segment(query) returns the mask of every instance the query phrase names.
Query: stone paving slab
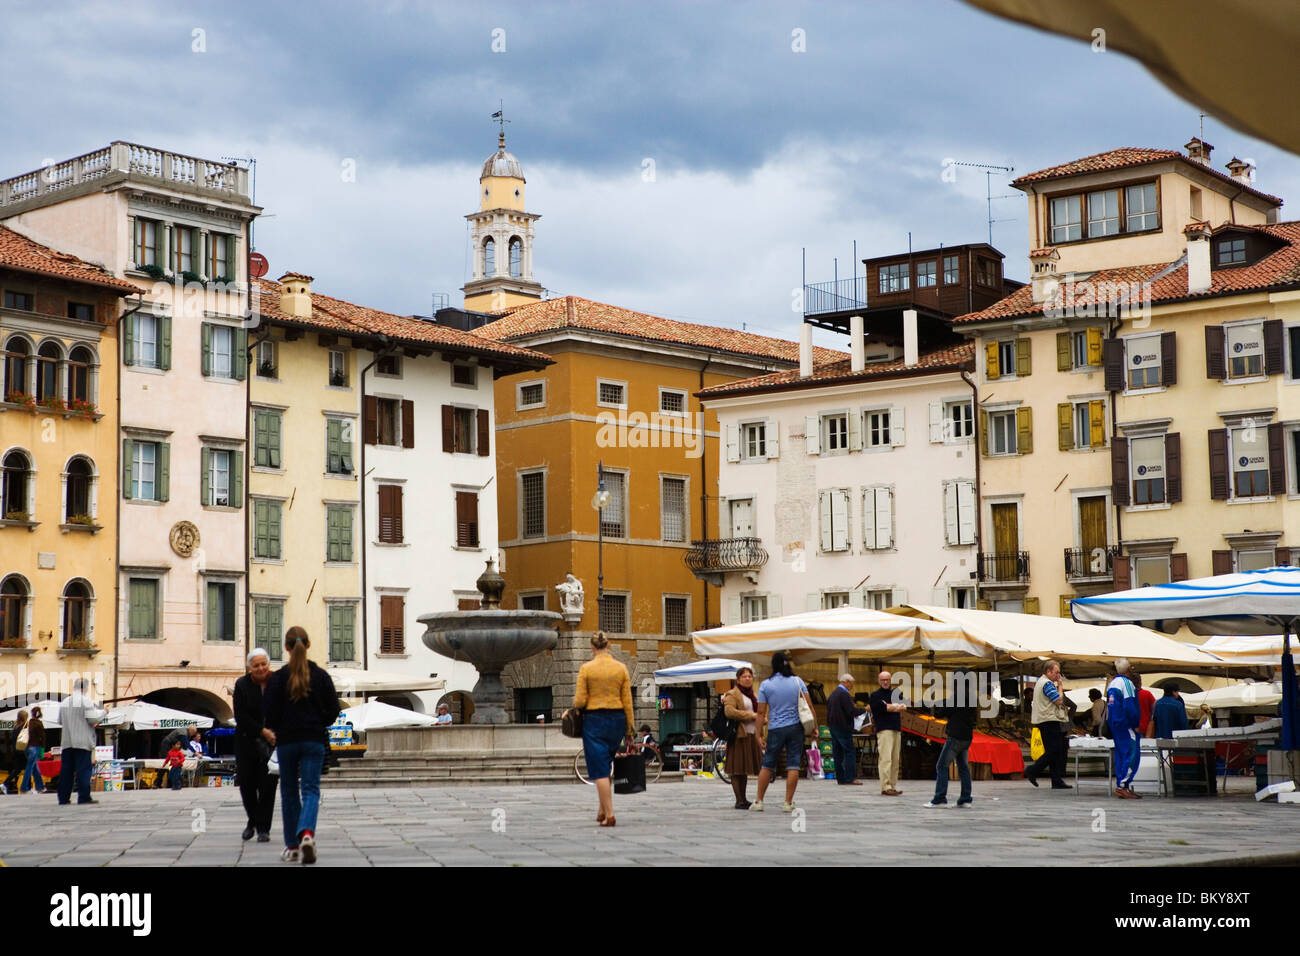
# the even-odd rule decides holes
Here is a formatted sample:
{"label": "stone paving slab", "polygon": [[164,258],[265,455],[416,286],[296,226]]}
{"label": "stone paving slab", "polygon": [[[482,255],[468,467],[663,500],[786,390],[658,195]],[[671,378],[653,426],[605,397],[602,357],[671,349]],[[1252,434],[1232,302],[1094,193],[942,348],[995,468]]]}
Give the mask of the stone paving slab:
{"label": "stone paving slab", "polygon": [[[1032,788],[1022,781],[977,782],[973,808],[925,809],[930,787],[920,781],[906,781],[904,797],[882,798],[872,787],[840,788],[831,783],[800,781],[796,814],[781,813],[781,791],[771,791],[764,813],[735,811],[729,787],[720,784],[653,785],[646,794],[616,798],[617,827],[595,827],[595,789],[576,785],[324,791],[318,837],[321,866],[361,866],[782,865],[1044,865],[1171,864],[1239,860],[1300,848],[1280,835],[1298,832],[1300,808],[1253,801],[1250,779],[1232,780],[1229,794],[1215,798],[1113,800],[1096,787],[1079,793]],[[278,807],[270,844],[239,840],[245,821],[238,793],[228,788],[98,794],[98,805],[58,807],[53,800],[0,798],[0,859],[8,866],[282,866]]]}

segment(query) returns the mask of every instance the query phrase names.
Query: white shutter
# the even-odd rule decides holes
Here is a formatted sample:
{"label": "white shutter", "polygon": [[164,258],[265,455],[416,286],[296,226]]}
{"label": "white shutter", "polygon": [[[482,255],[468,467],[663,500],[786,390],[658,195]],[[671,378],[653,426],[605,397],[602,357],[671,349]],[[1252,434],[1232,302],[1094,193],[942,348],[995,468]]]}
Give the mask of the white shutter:
{"label": "white shutter", "polygon": [[769,594],[767,597],[767,610],[769,618],[779,617],[783,615],[781,594]]}
{"label": "white shutter", "polygon": [[894,588],[891,593],[891,607],[901,606],[907,602],[907,590],[904,588]]}
{"label": "white shutter", "polygon": [[847,415],[848,449],[852,451],[862,450],[863,446],[862,425],[862,411],[854,409],[849,411]]}
{"label": "white shutter", "polygon": [[875,549],[877,536],[874,488],[864,488],[862,498],[863,534],[863,549]]}
{"label": "white shutter", "polygon": [[779,428],[777,420],[769,418],[766,422],[766,457],[770,459],[775,459],[779,457]]}
{"label": "white shutter", "polygon": [[958,518],[958,543],[965,544],[975,544],[975,516],[974,481],[963,480],[956,482]]}
{"label": "white shutter", "polygon": [[816,416],[806,416],[805,421],[806,443],[806,453],[809,455],[818,455],[820,452],[820,419]]}
{"label": "white shutter", "polygon": [[893,407],[890,411],[890,429],[891,445],[896,446],[901,446],[905,444],[905,428],[904,407]]}
{"label": "white shutter", "polygon": [[849,604],[854,607],[865,608],[867,605],[867,592],[865,588],[857,588],[850,591],[849,596]]}
{"label": "white shutter", "polygon": [[932,597],[931,602],[932,606],[941,607],[948,607],[949,597],[947,588],[937,587],[932,589]]}
{"label": "white shutter", "polygon": [[727,620],[723,623],[730,624],[736,624],[741,623],[741,598],[738,596],[728,596],[726,605],[727,609]]}
{"label": "white shutter", "polygon": [[812,612],[821,610],[822,606],[822,596],[820,592],[807,593],[806,600],[806,611]]}
{"label": "white shutter", "polygon": [[876,534],[876,548],[889,548],[893,546],[892,529],[893,529],[892,500],[893,495],[892,488],[886,487],[875,488]]}
{"label": "white shutter", "polygon": [[832,514],[833,544],[834,550],[843,550],[848,547],[849,531],[849,492],[837,490],[832,493]]}
{"label": "white shutter", "polygon": [[[730,505],[727,498],[721,497],[718,502],[718,538],[725,539],[732,537],[731,530],[731,520]],[[707,529],[703,529],[705,537],[707,538]]]}
{"label": "white shutter", "polygon": [[941,402],[930,402],[929,407],[929,443],[942,443],[944,439],[944,408]]}
{"label": "white shutter", "polygon": [[822,491],[819,495],[821,549],[824,552],[832,550],[831,492]]}
{"label": "white shutter", "polygon": [[943,491],[945,526],[945,543],[951,545],[960,543],[958,496],[959,481],[944,481],[943,486]]}
{"label": "white shutter", "polygon": [[726,425],[727,457],[727,462],[738,462],[740,459],[739,440],[739,430],[737,425],[733,424]]}

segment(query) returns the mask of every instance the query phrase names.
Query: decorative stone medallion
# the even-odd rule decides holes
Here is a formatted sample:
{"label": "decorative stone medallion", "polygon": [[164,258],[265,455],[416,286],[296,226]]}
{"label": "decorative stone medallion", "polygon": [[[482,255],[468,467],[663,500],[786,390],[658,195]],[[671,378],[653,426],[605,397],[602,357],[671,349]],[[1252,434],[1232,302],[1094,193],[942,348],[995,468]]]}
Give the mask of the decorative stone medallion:
{"label": "decorative stone medallion", "polygon": [[197,527],[189,521],[180,521],[173,526],[170,532],[170,546],[178,556],[189,558],[200,543],[200,536]]}

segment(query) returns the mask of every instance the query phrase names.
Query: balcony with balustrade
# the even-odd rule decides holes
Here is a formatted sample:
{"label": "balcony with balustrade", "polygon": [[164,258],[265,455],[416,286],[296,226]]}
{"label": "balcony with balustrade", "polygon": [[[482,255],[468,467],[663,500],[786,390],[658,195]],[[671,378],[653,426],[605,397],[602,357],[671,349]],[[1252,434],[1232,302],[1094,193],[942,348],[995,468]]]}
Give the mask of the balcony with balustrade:
{"label": "balcony with balustrade", "polygon": [[686,566],[695,576],[721,588],[727,573],[743,573],[754,575],[768,562],[768,553],[762,546],[760,538],[750,537],[695,540],[683,559]]}
{"label": "balcony with balustrade", "polygon": [[977,574],[979,582],[988,586],[1008,586],[1012,587],[1027,585],[1029,581],[1029,556],[1027,551],[1013,551],[1009,552],[980,552],[977,556]]}

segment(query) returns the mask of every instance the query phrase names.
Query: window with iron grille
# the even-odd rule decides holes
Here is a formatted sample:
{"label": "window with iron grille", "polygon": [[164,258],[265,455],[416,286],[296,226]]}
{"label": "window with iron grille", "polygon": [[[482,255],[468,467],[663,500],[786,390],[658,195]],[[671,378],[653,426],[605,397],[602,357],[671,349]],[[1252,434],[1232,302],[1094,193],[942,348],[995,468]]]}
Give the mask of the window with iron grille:
{"label": "window with iron grille", "polygon": [[616,406],[620,407],[625,405],[625,398],[626,390],[624,384],[601,381],[598,385],[598,404]]}
{"label": "window with iron grille", "polygon": [[664,597],[664,634],[679,636],[688,634],[687,622],[688,599],[681,597]]}
{"label": "window with iron grille", "polygon": [[661,535],[663,541],[681,542],[686,540],[686,479],[663,477],[661,481],[661,512],[662,522]]}
{"label": "window with iron grille", "polygon": [[546,610],[546,595],[544,592],[535,594],[523,595],[520,596],[520,606],[522,610],[542,611]]}
{"label": "window with iron grille", "polygon": [[518,408],[524,408],[542,406],[545,402],[544,382],[531,382],[520,386],[519,393]]}
{"label": "window with iron grille", "polygon": [[686,393],[682,391],[663,388],[660,392],[660,412],[672,414],[683,414],[686,409]]}
{"label": "window with iron grille", "polygon": [[521,475],[523,510],[523,521],[522,538],[545,537],[545,472],[532,472]]}
{"label": "window with iron grille", "polygon": [[605,489],[609,494],[608,504],[601,511],[600,516],[601,534],[607,537],[621,538],[626,536],[626,515],[625,474],[606,471],[603,477]]}
{"label": "window with iron grille", "polygon": [[599,601],[599,629],[611,633],[624,633],[628,632],[627,621],[627,595],[615,594],[604,594]]}

